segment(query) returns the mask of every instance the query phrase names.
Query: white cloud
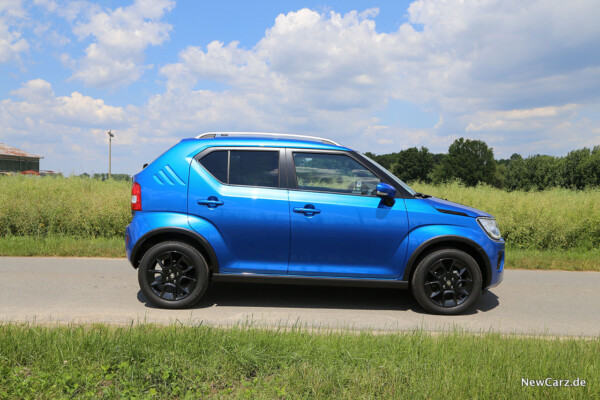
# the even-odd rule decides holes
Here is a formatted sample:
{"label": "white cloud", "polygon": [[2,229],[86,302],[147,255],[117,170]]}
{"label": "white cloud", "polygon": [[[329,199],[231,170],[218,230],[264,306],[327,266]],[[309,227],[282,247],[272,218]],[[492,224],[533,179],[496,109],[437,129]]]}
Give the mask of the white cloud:
{"label": "white cloud", "polygon": [[[0,121],[3,127],[0,133],[0,141],[18,146],[24,143],[23,147],[37,154],[51,156],[44,159],[42,169],[59,169],[66,173],[76,170],[81,171],[103,171],[106,158],[105,149],[108,145],[106,131],[111,128],[117,132],[115,143],[118,147],[115,153],[115,159],[124,162],[115,166],[131,172],[131,166],[124,166],[140,141],[138,123],[139,110],[132,107],[117,107],[108,105],[102,100],[74,92],[67,96],[56,96],[50,83],[41,79],[35,79],[24,83],[21,88],[11,91],[11,98],[0,101]],[[71,170],[64,168],[71,165]]]}
{"label": "white cloud", "polygon": [[[169,39],[169,33],[172,28],[169,24],[161,21],[162,16],[174,7],[174,2],[170,0],[136,0],[132,5],[107,11],[93,10],[85,22],[76,23],[73,31],[81,41],[91,36],[95,40],[85,50],[85,56],[76,60],[73,78],[80,80],[87,86],[98,87],[113,87],[127,85],[139,79],[145,69],[152,67],[144,64],[144,53],[147,47],[158,45]],[[69,19],[81,12],[84,8],[72,8],[70,12],[64,15]]]}
{"label": "white cloud", "polygon": [[554,125],[557,119],[566,120],[571,119],[577,116],[577,110],[581,108],[575,104],[569,104],[561,106],[555,106],[541,107],[529,109],[518,109],[506,111],[480,111],[476,115],[464,117],[469,120],[466,128],[466,132],[485,131],[491,130],[496,131],[519,131],[517,132],[545,129],[549,129],[549,125]]}
{"label": "white cloud", "polygon": [[0,63],[4,63],[19,60],[20,53],[27,51],[29,47],[28,41],[22,37],[22,33],[17,29],[10,26],[16,21],[18,21],[25,17],[25,12],[22,7],[21,0],[3,0],[0,3]]}
{"label": "white cloud", "polygon": [[[586,116],[600,111],[600,24],[595,24],[595,16],[600,15],[600,3],[576,0],[567,7],[555,0],[523,2],[514,0],[478,2],[418,0],[408,9],[408,21],[391,33],[379,33],[375,24],[376,9],[345,14],[321,13],[306,9],[279,15],[263,37],[249,49],[236,42],[224,43],[215,41],[205,46],[189,46],[180,51],[178,60],[160,67],[166,82],[164,92],[152,95],[142,107],[112,107],[101,100],[76,92],[68,96],[56,96],[48,82],[33,79],[11,93],[15,99],[0,102],[0,122],[13,134],[31,135],[35,132],[61,132],[65,148],[92,148],[83,138],[93,138],[97,146],[105,141],[107,129],[118,129],[120,148],[146,155],[161,150],[179,139],[205,131],[222,130],[256,130],[323,135],[363,151],[389,152],[412,146],[427,146],[433,151],[445,151],[453,139],[464,136],[485,140],[501,156],[526,152],[563,154],[572,149],[600,142],[600,121]],[[174,4],[166,2],[135,2],[132,6],[106,11],[79,1],[53,8],[75,24],[74,32],[83,40],[92,39],[83,58],[75,59],[66,54],[60,60],[74,70],[73,77],[95,87],[114,87],[138,80],[144,70],[144,52],[149,46],[162,44],[169,38],[170,26],[161,20]],[[418,105],[436,117],[430,126],[408,127],[393,118],[394,110],[387,106],[406,102]],[[49,9],[56,3],[47,0]]]}
{"label": "white cloud", "polygon": [[[224,43],[216,41],[203,48],[191,45],[180,53],[178,62],[164,66],[160,72],[167,77],[167,92],[154,99],[155,111],[164,100],[164,107],[184,118],[202,114],[203,103],[194,99],[218,97],[236,105],[235,110],[217,109],[209,102],[205,103],[214,118],[203,121],[257,128],[267,125],[281,130],[325,134],[354,145],[365,142],[359,137],[372,135],[369,129],[382,123],[372,116],[387,106],[388,99],[398,99],[418,104],[439,115],[440,122],[429,128],[426,137],[421,132],[391,125],[388,132],[397,132],[394,144],[388,144],[389,138],[373,141],[373,145],[383,141],[379,149],[405,145],[407,136],[425,139],[422,145],[441,146],[450,138],[475,134],[497,143],[509,138],[522,139],[524,129],[533,142],[551,128],[577,117],[576,108],[600,102],[600,26],[593,17],[600,14],[600,3],[577,0],[565,10],[564,3],[556,1],[509,1],[465,2],[442,0],[420,0],[410,4],[407,22],[391,33],[378,33],[373,17],[378,11],[322,14],[306,9],[279,15],[260,41],[250,49],[241,48],[238,42]],[[222,91],[199,90],[206,81],[218,81],[224,85]],[[178,98],[189,98],[190,102],[177,110],[169,107]]]}
{"label": "white cloud", "polygon": [[55,126],[82,128],[86,127],[101,128],[112,125],[123,126],[127,121],[127,114],[123,108],[106,105],[103,100],[85,96],[78,92],[74,92],[69,96],[62,96],[56,97],[50,83],[40,79],[36,79],[27,82],[19,89],[10,92],[11,95],[17,97],[21,101],[14,101],[9,99],[3,100],[0,104],[0,110],[4,116],[11,115],[7,119],[13,123],[6,128],[13,128],[17,130],[20,125],[19,121],[30,121],[35,125],[57,124]]}

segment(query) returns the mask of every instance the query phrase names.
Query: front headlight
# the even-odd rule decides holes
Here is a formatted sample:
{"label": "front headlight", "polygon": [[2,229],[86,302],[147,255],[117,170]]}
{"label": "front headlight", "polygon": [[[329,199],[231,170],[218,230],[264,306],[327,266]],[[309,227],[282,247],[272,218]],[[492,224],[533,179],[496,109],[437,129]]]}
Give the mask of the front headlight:
{"label": "front headlight", "polygon": [[501,235],[495,219],[491,218],[477,218],[477,220],[479,224],[489,237],[495,240],[499,240],[501,237]]}

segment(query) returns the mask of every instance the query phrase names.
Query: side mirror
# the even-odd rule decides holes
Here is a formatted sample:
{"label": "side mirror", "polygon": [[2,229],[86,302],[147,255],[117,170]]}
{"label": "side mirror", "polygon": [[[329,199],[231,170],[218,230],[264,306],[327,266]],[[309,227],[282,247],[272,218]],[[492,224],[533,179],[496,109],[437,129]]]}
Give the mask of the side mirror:
{"label": "side mirror", "polygon": [[382,183],[378,183],[376,189],[376,194],[378,197],[385,198],[394,198],[396,194],[396,189],[389,185],[390,184]]}

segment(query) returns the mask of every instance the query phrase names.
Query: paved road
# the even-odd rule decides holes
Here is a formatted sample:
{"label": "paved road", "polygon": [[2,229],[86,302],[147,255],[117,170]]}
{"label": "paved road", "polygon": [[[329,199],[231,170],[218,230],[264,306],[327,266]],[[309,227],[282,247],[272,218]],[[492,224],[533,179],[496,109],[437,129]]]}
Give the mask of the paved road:
{"label": "paved road", "polygon": [[448,317],[429,315],[413,300],[409,291],[390,289],[338,288],[221,283],[213,284],[202,301],[192,309],[175,311],[158,309],[149,304],[139,290],[136,271],[124,260],[69,258],[0,258],[0,321],[75,322],[99,322],[123,324],[142,322],[226,325],[250,322],[260,325],[289,326],[296,324],[311,327],[346,328],[377,330],[410,330],[422,328],[434,331],[458,329],[477,332],[495,331],[505,333],[600,336],[600,273],[591,272],[535,271],[506,271],[504,282],[483,296],[476,308],[466,315]]}

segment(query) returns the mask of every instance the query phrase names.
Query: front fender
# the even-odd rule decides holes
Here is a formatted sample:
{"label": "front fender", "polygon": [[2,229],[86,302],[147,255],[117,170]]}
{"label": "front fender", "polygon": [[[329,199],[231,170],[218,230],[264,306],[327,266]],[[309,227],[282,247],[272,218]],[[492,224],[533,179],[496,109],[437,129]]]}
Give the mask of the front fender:
{"label": "front fender", "polygon": [[[419,227],[410,232],[407,238],[408,258],[401,274],[404,280],[408,281],[420,255],[432,247],[440,245],[444,243],[466,246],[479,255],[485,269],[485,276],[491,277],[491,259],[496,250],[494,244],[479,227],[473,227],[450,225],[428,225]],[[490,282],[484,282],[485,287]],[[476,224],[476,220],[472,221]]]}

